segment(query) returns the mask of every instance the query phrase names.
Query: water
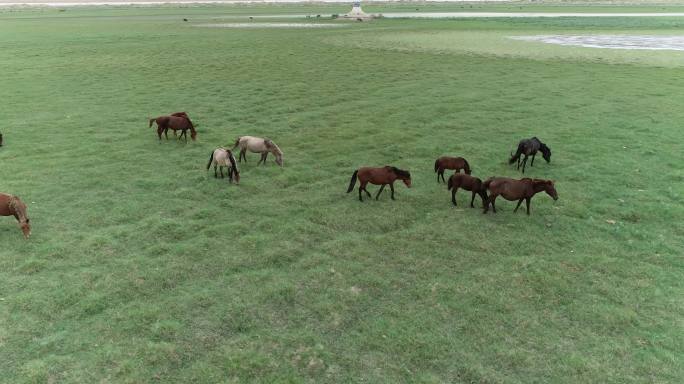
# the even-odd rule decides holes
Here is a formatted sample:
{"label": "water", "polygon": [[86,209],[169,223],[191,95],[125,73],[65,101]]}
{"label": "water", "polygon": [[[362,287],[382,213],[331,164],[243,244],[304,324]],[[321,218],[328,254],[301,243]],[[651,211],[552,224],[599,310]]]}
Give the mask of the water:
{"label": "water", "polygon": [[568,46],[577,46],[595,48],[624,49],[637,50],[667,50],[684,51],[684,36],[671,35],[667,36],[631,35],[537,35],[533,36],[512,36],[511,39],[526,41],[531,41]]}

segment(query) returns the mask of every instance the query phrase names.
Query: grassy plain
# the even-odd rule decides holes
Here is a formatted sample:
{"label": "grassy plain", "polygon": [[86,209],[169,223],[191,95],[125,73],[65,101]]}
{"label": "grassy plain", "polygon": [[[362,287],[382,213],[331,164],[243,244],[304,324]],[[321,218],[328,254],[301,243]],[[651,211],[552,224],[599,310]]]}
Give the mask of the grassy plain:
{"label": "grassy plain", "polygon": [[[505,52],[450,49],[450,36],[585,31],[678,31],[684,24],[681,19],[560,19],[420,21],[383,20],[331,29],[225,29],[192,27],[195,23],[244,20],[243,7],[163,8],[0,12],[1,128],[6,143],[0,150],[2,191],[18,194],[28,202],[34,236],[25,242],[12,219],[0,219],[0,382],[292,382],[677,383],[684,377],[683,181],[681,140],[684,117],[684,68],[625,59],[611,50],[609,60],[593,60],[604,50],[577,49],[577,57],[535,56],[537,45],[518,45],[531,53],[511,56]],[[433,159],[444,154],[466,156],[478,177],[520,175],[505,160],[518,139],[536,134],[554,150],[551,164],[538,160],[529,176],[556,179],[560,201],[541,195],[532,200],[532,215],[512,214],[514,204],[501,202],[497,216],[466,207],[464,194],[455,209],[444,186],[435,182]],[[285,167],[257,166],[255,154],[243,168],[240,187],[213,178],[204,169],[210,150],[243,134],[268,135],[285,151]],[[397,199],[361,202],[344,193],[353,170],[359,166],[392,164],[412,171],[414,188],[397,187]],[[157,141],[145,118],[178,110],[188,111],[199,126],[198,142]],[[280,12],[298,13],[298,7],[279,7]],[[437,40],[415,38],[433,33]]]}

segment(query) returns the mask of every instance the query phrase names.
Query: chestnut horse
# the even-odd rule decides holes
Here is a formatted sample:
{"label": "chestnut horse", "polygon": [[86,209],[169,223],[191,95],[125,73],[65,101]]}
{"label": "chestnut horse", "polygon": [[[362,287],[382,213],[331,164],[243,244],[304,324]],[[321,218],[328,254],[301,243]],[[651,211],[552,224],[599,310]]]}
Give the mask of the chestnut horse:
{"label": "chestnut horse", "polygon": [[31,233],[31,229],[26,205],[16,196],[8,194],[0,193],[0,216],[14,216],[17,220],[25,238],[28,239]]}
{"label": "chestnut horse", "polygon": [[354,188],[358,176],[360,184],[359,189],[359,200],[363,202],[362,195],[362,191],[365,191],[371,198],[371,194],[367,191],[366,186],[369,182],[376,185],[382,185],[376,195],[376,200],[378,199],[385,186],[389,184],[391,191],[391,199],[395,200],[393,182],[398,179],[402,180],[407,187],[411,188],[411,176],[409,172],[392,166],[386,166],[377,168],[369,167],[363,167],[358,169],[353,173],[347,193],[351,192]]}
{"label": "chestnut horse", "polygon": [[239,184],[240,178],[239,170],[235,159],[232,152],[228,149],[220,147],[213,151],[210,155],[209,161],[207,165],[207,171],[213,163],[214,169],[215,177],[218,177],[217,172],[217,167],[219,168],[222,179],[224,177],[223,172],[223,167],[227,167],[227,169],[229,180],[232,184],[233,179],[233,175],[235,178],[236,184]]}
{"label": "chestnut horse", "polygon": [[476,195],[480,195],[484,208],[487,198],[486,190],[483,186],[481,179],[467,175],[469,174],[454,173],[449,179],[447,185],[448,185],[448,189],[452,191],[452,204],[457,207],[456,194],[459,187],[472,192],[472,196],[470,206],[474,209],[474,200]]}
{"label": "chestnut horse", "polygon": [[524,178],[519,180],[500,177],[487,179],[483,184],[484,188],[490,192],[489,197],[486,202],[483,213],[487,213],[490,203],[494,213],[496,213],[495,202],[496,198],[500,195],[507,200],[512,201],[519,200],[514,212],[516,212],[524,199],[526,203],[527,215],[530,215],[530,201],[533,196],[539,192],[544,191],[555,200],[559,199],[555,188],[554,181],[550,180]]}
{"label": "chestnut horse", "polygon": [[464,158],[460,157],[450,157],[444,156],[437,159],[434,164],[434,170],[437,174],[437,181],[440,182],[440,175],[442,180],[446,182],[444,178],[444,169],[456,170],[457,173],[462,169],[464,169],[466,174],[471,175],[471,169],[468,163]]}
{"label": "chestnut horse", "polygon": [[157,124],[157,133],[160,141],[162,133],[164,133],[168,141],[168,129],[173,129],[174,135],[178,129],[182,131],[178,139],[184,136],[187,142],[187,130],[191,130],[191,136],[192,140],[195,140],[197,134],[193,124],[185,112],[178,112],[171,115],[160,116],[156,118],[151,118],[149,121],[149,126],[150,128],[155,121]]}
{"label": "chestnut horse", "polygon": [[551,152],[550,148],[540,141],[536,136],[530,139],[524,139],[519,142],[515,156],[511,152],[511,157],[509,160],[509,165],[517,161],[517,169],[520,169],[521,160],[521,156],[524,155],[524,159],[522,161],[523,168],[521,173],[525,173],[525,166],[528,160],[528,156],[532,156],[531,166],[533,166],[534,161],[537,151],[541,151],[543,158],[550,164]]}

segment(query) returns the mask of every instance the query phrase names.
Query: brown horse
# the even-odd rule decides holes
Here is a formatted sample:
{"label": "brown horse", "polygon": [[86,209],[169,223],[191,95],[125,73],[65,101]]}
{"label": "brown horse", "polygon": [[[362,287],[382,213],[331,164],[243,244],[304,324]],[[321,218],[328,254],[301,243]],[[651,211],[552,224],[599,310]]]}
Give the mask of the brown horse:
{"label": "brown horse", "polygon": [[448,185],[448,189],[452,191],[452,201],[453,205],[457,206],[456,197],[456,193],[459,187],[472,192],[472,196],[470,206],[474,209],[474,200],[476,195],[480,195],[484,208],[487,198],[486,190],[483,186],[481,179],[466,174],[454,173],[449,179],[447,185]]}
{"label": "brown horse", "polygon": [[0,148],[3,144],[3,136],[0,132]]}
{"label": "brown horse", "polygon": [[466,174],[471,175],[471,169],[468,163],[464,158],[460,157],[450,157],[444,156],[439,158],[435,162],[434,167],[434,171],[437,172],[437,181],[439,182],[441,177],[442,181],[446,181],[444,178],[444,169],[456,170],[456,172],[460,172],[461,169],[464,169]]}
{"label": "brown horse", "polygon": [[555,200],[559,199],[555,187],[554,182],[550,180],[535,179],[525,178],[518,180],[507,178],[499,177],[497,178],[490,178],[483,183],[484,188],[490,192],[490,193],[484,208],[484,213],[488,213],[489,203],[496,214],[495,202],[496,198],[500,195],[507,200],[512,201],[519,200],[514,212],[516,212],[524,199],[526,202],[527,214],[530,215],[530,202],[532,197],[539,192],[544,191]]}
{"label": "brown horse", "polygon": [[175,135],[177,130],[181,130],[181,134],[178,138],[184,137],[187,142],[187,130],[191,130],[191,136],[192,140],[196,140],[196,131],[192,122],[185,112],[178,112],[167,116],[160,116],[156,118],[151,118],[149,121],[149,126],[150,128],[155,121],[157,124],[157,133],[160,141],[163,132],[168,141],[168,130],[172,129]]}
{"label": "brown horse", "polygon": [[358,176],[360,184],[359,189],[359,200],[363,202],[362,195],[362,191],[365,191],[369,198],[372,195],[367,191],[366,186],[369,182],[376,185],[382,185],[376,195],[376,201],[384,188],[384,187],[389,184],[391,191],[391,199],[395,200],[393,182],[398,179],[402,180],[407,187],[411,188],[411,177],[409,172],[392,166],[386,166],[377,168],[369,167],[363,167],[358,169],[353,173],[347,193],[351,192],[354,188]]}
{"label": "brown horse", "polygon": [[8,194],[0,193],[0,216],[14,216],[17,220],[25,238],[29,239],[31,232],[31,228],[29,222],[29,218],[27,214],[27,207],[19,197]]}

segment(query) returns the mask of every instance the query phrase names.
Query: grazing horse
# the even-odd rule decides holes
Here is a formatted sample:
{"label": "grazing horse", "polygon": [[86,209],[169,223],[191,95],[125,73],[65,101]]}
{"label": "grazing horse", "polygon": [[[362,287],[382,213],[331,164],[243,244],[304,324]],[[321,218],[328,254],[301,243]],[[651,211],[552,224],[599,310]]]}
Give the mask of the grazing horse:
{"label": "grazing horse", "polygon": [[209,161],[207,165],[207,171],[213,162],[215,177],[218,177],[217,172],[217,168],[218,166],[222,179],[224,176],[223,171],[223,167],[227,167],[228,176],[231,183],[233,182],[233,175],[235,178],[236,184],[239,184],[240,178],[239,169],[232,152],[228,149],[220,147],[213,151],[210,155]]}
{"label": "grazing horse", "polygon": [[533,166],[534,161],[537,151],[541,151],[543,157],[547,163],[550,163],[551,156],[551,152],[550,148],[540,141],[536,136],[530,139],[524,139],[519,142],[515,156],[511,152],[511,157],[509,160],[509,165],[517,161],[517,169],[520,169],[521,159],[521,155],[525,155],[522,161],[523,168],[521,173],[525,173],[525,166],[529,156],[532,156],[531,166]]}
{"label": "grazing horse", "polygon": [[157,133],[160,141],[162,133],[164,133],[168,141],[168,129],[173,129],[174,135],[178,129],[182,131],[178,139],[184,136],[187,142],[187,130],[191,130],[191,136],[192,140],[195,140],[197,134],[193,124],[185,112],[178,112],[173,115],[164,116],[160,116],[156,118],[151,118],[149,121],[149,126],[150,128],[155,121],[157,124]]}
{"label": "grazing horse", "polygon": [[354,188],[358,176],[360,184],[359,189],[359,200],[363,202],[362,195],[362,191],[365,191],[369,198],[372,195],[367,191],[366,186],[369,182],[376,185],[382,185],[376,195],[376,201],[386,185],[389,184],[391,191],[391,199],[395,200],[393,182],[398,179],[402,180],[407,187],[411,188],[411,177],[409,172],[392,166],[386,166],[377,168],[369,167],[363,167],[358,169],[353,173],[347,193],[351,192]]}
{"label": "grazing horse", "polygon": [[447,184],[450,191],[451,189],[452,199],[452,204],[457,207],[456,194],[459,187],[472,192],[472,196],[470,205],[473,209],[474,207],[473,203],[476,195],[480,195],[484,207],[486,203],[487,199],[486,189],[483,186],[481,179],[467,175],[469,174],[454,173],[449,179]]}
{"label": "grazing horse", "polygon": [[544,191],[555,200],[559,199],[555,187],[554,182],[550,180],[535,179],[525,178],[518,180],[507,178],[499,177],[497,178],[490,178],[483,183],[484,188],[490,192],[489,197],[486,202],[483,213],[487,213],[490,203],[495,214],[496,213],[495,202],[496,198],[500,195],[507,200],[512,201],[519,200],[514,212],[516,212],[524,199],[526,201],[527,215],[530,215],[530,201],[533,196],[539,192]]}
{"label": "grazing horse", "polygon": [[461,169],[464,169],[466,174],[471,175],[471,169],[468,163],[464,158],[460,157],[450,157],[444,156],[436,159],[434,166],[434,170],[437,174],[437,181],[440,182],[440,175],[443,182],[447,182],[444,178],[444,170],[447,169],[452,170],[456,170],[456,172],[460,172]]}
{"label": "grazing horse", "polygon": [[27,208],[23,201],[16,196],[8,194],[0,193],[0,216],[14,216],[17,220],[25,238],[28,239],[31,233],[31,227],[29,223],[29,218],[27,214]]}
{"label": "grazing horse", "polygon": [[265,164],[268,153],[272,153],[275,157],[275,162],[282,167],[283,165],[283,153],[277,145],[271,140],[267,138],[262,138],[250,136],[239,136],[234,145],[233,150],[238,147],[240,147],[239,160],[241,162],[243,158],[247,162],[246,154],[247,150],[256,153],[261,153],[261,158],[257,165],[263,162]]}

